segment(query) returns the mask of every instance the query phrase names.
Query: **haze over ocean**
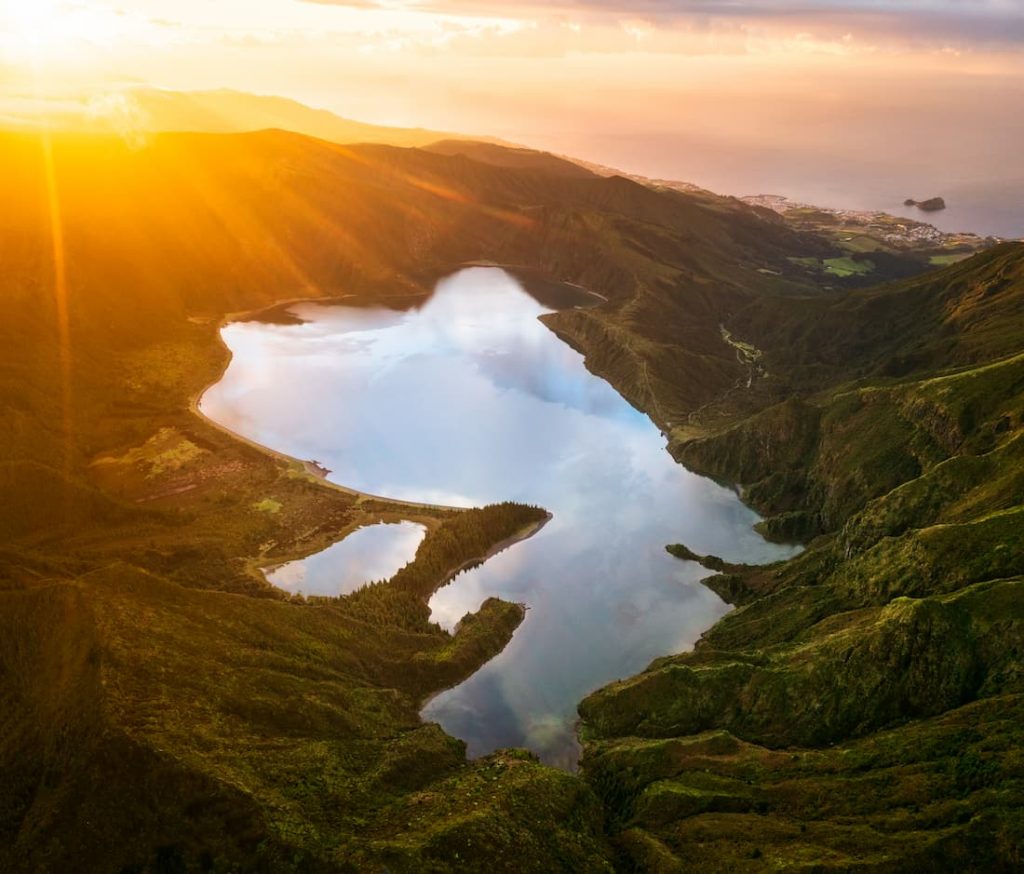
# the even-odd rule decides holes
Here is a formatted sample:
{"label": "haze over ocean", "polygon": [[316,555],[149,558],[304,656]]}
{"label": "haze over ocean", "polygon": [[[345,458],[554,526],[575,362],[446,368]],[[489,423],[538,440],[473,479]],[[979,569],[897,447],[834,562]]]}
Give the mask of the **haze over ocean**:
{"label": "haze over ocean", "polygon": [[[957,162],[931,149],[931,155],[891,152],[857,158],[826,149],[795,152],[783,147],[774,148],[676,132],[594,134],[587,159],[654,178],[689,182],[719,193],[741,197],[762,194],[783,195],[794,201],[839,209],[876,210],[929,223],[946,232],[969,232],[1011,239],[1024,238],[1024,163],[1007,148],[983,165],[973,161]],[[941,195],[948,203],[945,211],[927,213],[903,205],[906,198],[921,199]],[[572,146],[569,139],[543,136],[540,144],[557,152]]]}

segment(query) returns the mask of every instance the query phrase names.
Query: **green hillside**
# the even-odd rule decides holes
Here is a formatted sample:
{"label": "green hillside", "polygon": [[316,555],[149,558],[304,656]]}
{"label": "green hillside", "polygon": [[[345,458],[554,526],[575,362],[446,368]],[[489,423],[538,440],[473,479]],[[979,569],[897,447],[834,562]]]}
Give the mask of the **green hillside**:
{"label": "green hillside", "polygon": [[707,632],[694,653],[657,660],[645,673],[592,694],[581,706],[587,743],[584,773],[614,813],[617,846],[640,870],[733,870],[817,865],[835,870],[1010,870],[1019,858],[1024,787],[1020,762],[1024,615],[1024,321],[1024,245],[1000,247],[941,273],[834,300],[760,300],[735,321],[764,351],[764,365],[785,400],[708,436],[681,440],[673,449],[685,464],[743,485],[746,498],[769,514],[766,532],[785,538],[819,535],[799,558],[768,568],[732,568],[706,583],[740,607]]}

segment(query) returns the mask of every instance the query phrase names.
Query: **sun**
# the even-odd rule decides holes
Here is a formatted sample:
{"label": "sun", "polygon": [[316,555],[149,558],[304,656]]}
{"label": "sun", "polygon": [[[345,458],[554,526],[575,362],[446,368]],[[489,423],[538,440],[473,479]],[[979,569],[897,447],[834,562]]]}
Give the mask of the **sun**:
{"label": "sun", "polygon": [[48,65],[76,59],[86,52],[110,46],[118,40],[120,27],[117,13],[107,7],[86,2],[71,2],[67,0],[0,0],[0,60],[15,64]]}

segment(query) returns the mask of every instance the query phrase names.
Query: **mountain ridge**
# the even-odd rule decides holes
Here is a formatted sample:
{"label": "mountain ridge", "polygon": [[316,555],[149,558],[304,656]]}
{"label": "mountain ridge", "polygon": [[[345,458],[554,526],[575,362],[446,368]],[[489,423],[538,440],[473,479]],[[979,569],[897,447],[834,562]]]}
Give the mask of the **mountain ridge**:
{"label": "mountain ridge", "polygon": [[271,128],[278,128],[338,143],[372,142],[411,147],[424,146],[438,141],[466,139],[497,144],[504,143],[500,139],[427,129],[375,124],[346,118],[326,109],[315,108],[293,99],[276,95],[261,95],[227,88],[203,91],[183,91],[144,87],[136,87],[80,98],[80,108],[49,108],[45,122],[31,115],[8,117],[6,128],[10,130],[51,128],[57,131],[121,135],[133,142],[140,142],[149,134],[179,132],[226,133],[248,133]]}

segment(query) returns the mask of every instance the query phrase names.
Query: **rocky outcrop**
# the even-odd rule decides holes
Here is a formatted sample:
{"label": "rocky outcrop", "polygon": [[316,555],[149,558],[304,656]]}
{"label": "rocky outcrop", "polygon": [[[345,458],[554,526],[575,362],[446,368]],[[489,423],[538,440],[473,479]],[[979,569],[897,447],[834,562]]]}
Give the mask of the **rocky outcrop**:
{"label": "rocky outcrop", "polygon": [[904,206],[915,206],[924,211],[939,211],[946,208],[946,203],[942,197],[935,197],[922,201],[917,201],[913,199],[908,199],[904,201]]}

